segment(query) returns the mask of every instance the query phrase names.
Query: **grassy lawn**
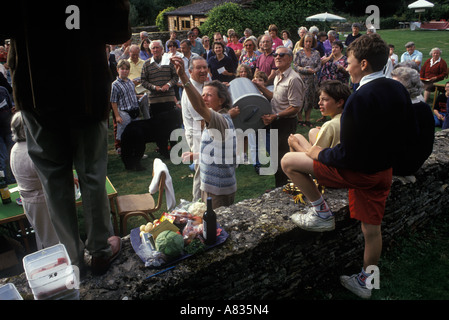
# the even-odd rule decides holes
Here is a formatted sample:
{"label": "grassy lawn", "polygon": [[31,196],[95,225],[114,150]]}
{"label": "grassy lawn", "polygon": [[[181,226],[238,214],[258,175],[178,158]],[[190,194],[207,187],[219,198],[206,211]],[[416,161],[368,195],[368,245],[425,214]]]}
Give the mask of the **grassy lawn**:
{"label": "grassy lawn", "polygon": [[[381,263],[381,290],[375,292],[373,299],[401,300],[416,299],[449,299],[447,279],[440,277],[449,266],[447,237],[443,236],[449,232],[449,225],[447,217],[441,217],[430,225],[423,231],[401,237],[397,242],[397,246],[384,252]],[[147,192],[152,178],[152,162],[158,155],[155,150],[156,146],[152,143],[148,144],[146,149],[147,159],[142,160],[142,165],[148,169],[142,172],[125,172],[122,162],[115,152],[113,144],[112,121],[110,131],[108,176],[120,195]],[[434,47],[438,47],[443,50],[442,58],[449,62],[449,32],[443,31],[378,30],[378,32],[387,43],[394,44],[396,48],[395,52],[400,57],[405,50],[404,44],[411,40],[415,42],[417,50],[422,52],[424,61],[429,58],[429,51]],[[258,197],[267,190],[274,188],[274,176],[258,176],[252,165],[240,165],[236,171],[238,188],[236,196],[236,202],[249,198]],[[177,203],[182,199],[191,200],[193,173],[186,164],[176,165],[164,160],[167,165],[173,181]],[[327,288],[327,292],[332,291],[332,295],[317,293],[317,299],[354,299],[355,296],[347,292],[337,284],[335,288]],[[129,221],[129,228],[137,227],[145,221],[140,218],[134,218]],[[320,125],[314,122],[321,116],[318,110],[312,110],[312,124]],[[308,128],[298,127],[298,132],[307,136]],[[166,209],[165,199],[160,214]]]}

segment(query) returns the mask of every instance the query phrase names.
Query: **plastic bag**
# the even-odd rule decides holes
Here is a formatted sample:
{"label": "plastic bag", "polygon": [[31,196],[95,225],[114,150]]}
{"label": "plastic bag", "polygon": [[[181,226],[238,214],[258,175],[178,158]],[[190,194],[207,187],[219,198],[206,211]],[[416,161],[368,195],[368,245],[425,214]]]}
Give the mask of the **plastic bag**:
{"label": "plastic bag", "polygon": [[165,264],[167,259],[166,258],[161,252],[154,250],[152,250],[149,246],[145,244],[141,244],[139,247],[137,254],[145,260],[145,267],[159,267],[164,264]]}
{"label": "plastic bag", "polygon": [[203,231],[203,225],[202,223],[198,223],[194,220],[188,220],[188,221],[185,227],[184,227],[182,235],[183,235],[185,245],[188,245],[194,239],[199,235],[201,235]]}

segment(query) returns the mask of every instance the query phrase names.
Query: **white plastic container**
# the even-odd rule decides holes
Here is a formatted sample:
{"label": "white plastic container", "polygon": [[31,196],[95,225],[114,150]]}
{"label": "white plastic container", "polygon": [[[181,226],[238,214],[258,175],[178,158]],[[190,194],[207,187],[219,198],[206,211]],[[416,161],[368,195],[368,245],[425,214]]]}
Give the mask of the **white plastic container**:
{"label": "white plastic container", "polygon": [[79,299],[78,281],[74,271],[74,268],[71,264],[68,254],[64,245],[59,244],[54,246],[40,250],[34,253],[28,255],[23,258],[23,264],[27,279],[30,287],[36,300],[46,300]]}
{"label": "white plastic container", "polygon": [[7,284],[0,287],[0,300],[23,300],[22,296],[21,296],[17,290],[17,289],[14,284],[10,283]]}

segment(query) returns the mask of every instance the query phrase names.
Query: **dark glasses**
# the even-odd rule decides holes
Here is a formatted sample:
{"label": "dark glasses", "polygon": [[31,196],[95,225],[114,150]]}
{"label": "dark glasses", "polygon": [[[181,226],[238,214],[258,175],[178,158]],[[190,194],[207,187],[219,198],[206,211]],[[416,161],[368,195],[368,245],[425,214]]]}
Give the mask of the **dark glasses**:
{"label": "dark glasses", "polygon": [[283,53],[273,53],[273,57],[277,58],[275,57],[279,56],[281,58],[282,58],[287,55],[289,54],[287,53],[281,52]]}

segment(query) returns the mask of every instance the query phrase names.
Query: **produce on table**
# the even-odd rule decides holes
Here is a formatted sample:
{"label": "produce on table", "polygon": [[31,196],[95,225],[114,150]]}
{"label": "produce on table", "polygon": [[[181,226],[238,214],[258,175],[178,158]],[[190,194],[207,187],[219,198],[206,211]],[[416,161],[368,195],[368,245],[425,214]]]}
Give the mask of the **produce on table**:
{"label": "produce on table", "polygon": [[184,240],[181,235],[177,233],[172,231],[167,230],[160,233],[156,239],[156,250],[164,254],[171,259],[175,258],[179,256],[183,253],[184,247]]}

